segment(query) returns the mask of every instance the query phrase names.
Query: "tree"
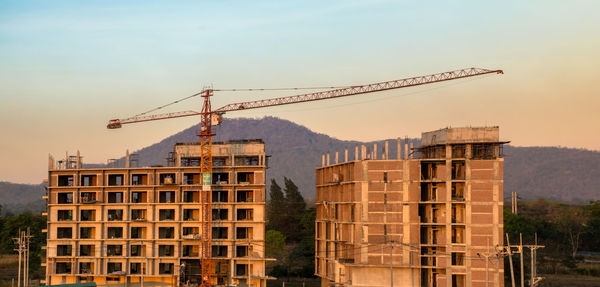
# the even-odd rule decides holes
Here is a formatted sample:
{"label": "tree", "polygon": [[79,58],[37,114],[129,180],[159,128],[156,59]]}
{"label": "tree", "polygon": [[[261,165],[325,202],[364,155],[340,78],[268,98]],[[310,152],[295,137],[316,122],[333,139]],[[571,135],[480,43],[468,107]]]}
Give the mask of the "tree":
{"label": "tree", "polygon": [[290,178],[284,177],[284,187],[286,203],[288,212],[294,215],[300,215],[304,212],[306,208],[306,204],[303,197],[299,191],[298,188]]}
{"label": "tree", "polygon": [[276,230],[268,230],[265,235],[266,255],[267,256],[275,258],[281,260],[283,257],[285,249],[285,236],[280,232]]}
{"label": "tree", "polygon": [[571,256],[575,258],[580,242],[580,238],[585,229],[584,223],[585,224],[587,220],[587,212],[583,207],[579,206],[572,206],[567,208],[560,210],[554,219],[560,231],[564,233],[567,236],[567,240],[570,246]]}
{"label": "tree", "polygon": [[267,204],[267,230],[277,230],[281,231],[285,223],[284,220],[286,213],[286,201],[283,193],[281,187],[277,183],[275,179],[271,179],[271,185],[269,195],[269,200]]}

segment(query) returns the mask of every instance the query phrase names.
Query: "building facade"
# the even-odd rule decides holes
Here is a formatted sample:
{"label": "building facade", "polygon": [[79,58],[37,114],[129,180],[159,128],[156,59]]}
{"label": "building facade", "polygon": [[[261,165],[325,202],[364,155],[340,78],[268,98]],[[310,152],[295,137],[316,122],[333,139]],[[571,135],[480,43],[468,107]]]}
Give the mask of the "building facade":
{"label": "building facade", "polygon": [[376,145],[370,153],[365,146],[355,149],[354,160],[348,161],[348,150],[345,151],[343,161],[337,152],[330,164],[330,155],[324,155],[322,167],[316,168],[316,201],[317,207],[315,272],[322,280],[322,286],[483,286],[503,286],[503,260],[495,246],[503,246],[503,169],[502,144],[507,143],[499,141],[499,128],[448,128],[422,134],[421,145],[415,148],[398,139],[397,158],[389,158],[388,142],[380,153]]}
{"label": "building facade", "polygon": [[[200,145],[195,143],[183,143],[174,145],[174,151],[169,155],[168,166],[137,167],[128,155],[123,167],[101,168],[83,168],[79,154],[60,161],[49,158],[47,205],[46,285],[88,282],[96,282],[99,286],[117,284],[129,286],[178,286],[183,283],[193,285],[201,283],[201,253],[202,195],[202,176],[200,170]],[[265,174],[267,165],[264,144],[260,139],[213,143],[213,168],[211,192],[212,212],[212,285],[249,285],[259,287],[266,286],[264,242],[265,210]]]}

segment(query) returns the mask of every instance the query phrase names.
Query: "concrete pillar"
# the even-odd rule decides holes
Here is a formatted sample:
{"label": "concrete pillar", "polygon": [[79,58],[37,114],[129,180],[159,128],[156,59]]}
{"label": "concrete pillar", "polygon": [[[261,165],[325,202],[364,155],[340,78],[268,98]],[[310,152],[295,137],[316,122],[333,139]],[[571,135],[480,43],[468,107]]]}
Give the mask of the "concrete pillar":
{"label": "concrete pillar", "polygon": [[374,146],[372,159],[375,159],[376,161],[377,157],[377,143],[375,143]]}
{"label": "concrete pillar", "polygon": [[355,146],[355,155],[354,160],[359,160],[359,151],[358,146]]}
{"label": "concrete pillar", "polygon": [[82,167],[82,164],[81,159],[80,152],[78,149],[77,151],[76,164],[76,168],[79,169],[83,168]]}
{"label": "concrete pillar", "polygon": [[402,154],[401,150],[402,152],[401,138],[397,138],[397,159],[400,160],[402,159],[401,154]]}
{"label": "concrete pillar", "polygon": [[339,157],[337,150],[335,153],[335,164],[338,164],[339,162],[339,160],[338,155]]}
{"label": "concrete pillar", "polygon": [[322,154],[322,166],[325,166],[325,154]]}
{"label": "concrete pillar", "polygon": [[330,164],[330,154],[328,153],[327,152],[326,161],[327,166],[331,165]]}
{"label": "concrete pillar", "polygon": [[346,147],[345,150],[344,162],[348,162],[348,150]]}
{"label": "concrete pillar", "polygon": [[408,149],[408,138],[405,138],[404,145],[404,159],[408,159],[409,152]]}
{"label": "concrete pillar", "polygon": [[413,159],[413,142],[411,142],[410,145],[410,159]]}
{"label": "concrete pillar", "polygon": [[385,156],[384,154],[383,159],[388,160],[389,160],[389,149],[388,142],[386,139],[385,144]]}
{"label": "concrete pillar", "polygon": [[365,145],[361,145],[361,159],[364,160],[366,159],[367,153],[366,147]]}
{"label": "concrete pillar", "polygon": [[[130,155],[128,150],[126,150],[125,164],[125,168],[130,168]],[[176,165],[179,166],[179,164]]]}

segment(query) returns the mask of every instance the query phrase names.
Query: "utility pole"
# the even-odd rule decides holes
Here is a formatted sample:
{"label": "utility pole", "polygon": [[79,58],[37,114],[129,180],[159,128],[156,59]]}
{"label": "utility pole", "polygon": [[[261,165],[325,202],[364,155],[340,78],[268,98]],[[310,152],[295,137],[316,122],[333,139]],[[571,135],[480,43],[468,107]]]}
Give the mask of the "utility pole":
{"label": "utility pole", "polygon": [[545,246],[537,244],[537,232],[535,235],[535,241],[534,245],[530,245],[524,246],[531,249],[531,275],[530,286],[532,287],[536,286],[538,282],[542,280],[544,278],[538,278],[536,272],[536,250],[540,248],[544,248]]}
{"label": "utility pole", "polygon": [[519,246],[520,260],[520,264],[521,274],[520,272],[521,280],[521,287],[524,287],[524,270],[523,253],[522,234],[521,232],[520,234],[520,242]]}
{"label": "utility pole", "polygon": [[511,278],[512,287],[516,287],[515,284],[514,272],[512,258],[512,252],[510,243],[508,233],[506,233],[507,247],[507,252],[509,259],[510,266]]}
{"label": "utility pole", "polygon": [[18,263],[19,261],[18,272],[18,276],[17,287],[21,287],[21,271],[23,260],[22,261],[23,255],[25,251],[25,233],[24,231],[22,232],[19,228],[18,238],[13,238],[13,239],[17,245],[17,248],[14,250],[18,252],[19,256]]}
{"label": "utility pole", "polygon": [[489,262],[490,258],[497,255],[498,254],[493,254],[490,252],[489,237],[487,240],[487,249],[488,249],[486,253],[477,253],[477,255],[481,258],[485,258],[486,280],[486,287],[489,287]]}

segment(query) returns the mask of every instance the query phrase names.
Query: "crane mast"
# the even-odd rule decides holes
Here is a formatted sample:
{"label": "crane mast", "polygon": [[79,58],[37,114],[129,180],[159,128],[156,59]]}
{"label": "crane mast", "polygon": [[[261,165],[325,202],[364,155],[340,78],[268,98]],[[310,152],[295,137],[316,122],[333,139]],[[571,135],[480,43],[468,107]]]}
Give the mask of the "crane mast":
{"label": "crane mast", "polygon": [[219,117],[227,112],[260,108],[336,98],[422,85],[489,74],[503,74],[503,70],[492,70],[476,68],[469,68],[453,71],[378,83],[340,88],[324,91],[284,97],[228,104],[215,110],[212,110],[210,98],[215,90],[209,88],[187,98],[197,95],[203,97],[203,104],[201,112],[189,111],[161,114],[135,116],[123,119],[114,119],[109,121],[107,128],[112,129],[120,128],[124,124],[191,116],[201,116],[201,131],[196,134],[200,137],[201,153],[202,193],[201,200],[202,204],[201,243],[201,255],[202,287],[210,287],[212,283],[210,274],[211,270],[211,238],[212,192],[211,188],[212,180],[212,137],[216,134],[212,133],[212,126],[218,124]]}

